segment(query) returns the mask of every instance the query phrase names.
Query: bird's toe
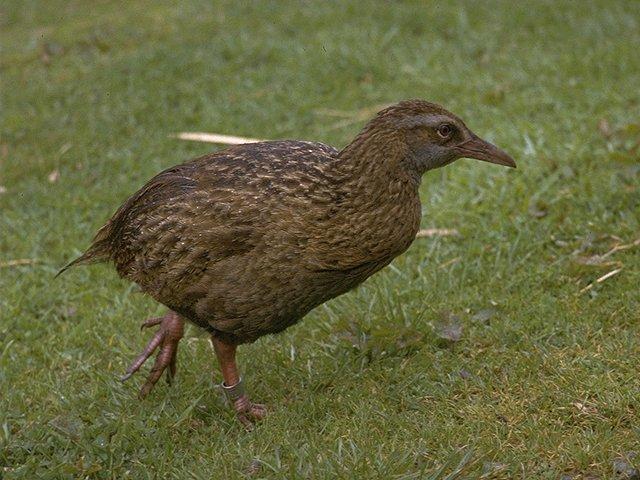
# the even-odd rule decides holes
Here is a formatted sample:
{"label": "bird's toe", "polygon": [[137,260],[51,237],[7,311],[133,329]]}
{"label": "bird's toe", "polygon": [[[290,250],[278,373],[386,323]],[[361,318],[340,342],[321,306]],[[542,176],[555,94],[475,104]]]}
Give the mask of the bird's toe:
{"label": "bird's toe", "polygon": [[154,352],[159,349],[153,366],[147,378],[138,395],[140,399],[145,398],[150,392],[164,371],[166,370],[167,374],[167,382],[171,384],[176,372],[177,350],[178,344],[183,335],[183,327],[184,321],[173,312],[170,312],[163,317],[149,319],[142,324],[142,329],[160,325],[160,327],[149,342],[142,353],[137,356],[124,375],[120,380],[125,381],[138,371]]}
{"label": "bird's toe", "polygon": [[255,428],[255,423],[265,418],[267,414],[267,409],[265,405],[251,402],[246,395],[244,395],[234,402],[234,406],[238,419],[249,432]]}

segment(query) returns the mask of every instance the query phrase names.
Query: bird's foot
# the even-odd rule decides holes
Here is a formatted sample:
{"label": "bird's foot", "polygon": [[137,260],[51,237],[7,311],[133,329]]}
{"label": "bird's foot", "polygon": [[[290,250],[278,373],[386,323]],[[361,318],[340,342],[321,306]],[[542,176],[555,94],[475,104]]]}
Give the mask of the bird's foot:
{"label": "bird's foot", "polygon": [[237,417],[247,431],[251,431],[255,428],[255,423],[263,419],[267,414],[267,409],[265,405],[251,402],[246,394],[241,396],[233,402],[234,409],[236,410]]}
{"label": "bird's foot", "polygon": [[184,333],[184,320],[177,314],[171,311],[162,317],[148,319],[141,326],[141,330],[147,328],[159,325],[159,329],[148,343],[144,350],[133,362],[124,375],[120,380],[124,381],[131,377],[146,361],[158,347],[160,348],[155,360],[153,367],[139,393],[141,399],[147,396],[154,386],[165,370],[167,370],[167,381],[170,385],[176,372],[176,364],[177,346]]}
{"label": "bird's foot", "polygon": [[242,377],[234,385],[230,386],[223,382],[222,388],[228,401],[233,407],[236,412],[238,420],[241,422],[247,431],[253,430],[254,425],[257,421],[261,420],[266,416],[267,412],[266,406],[262,404],[258,404],[251,402],[245,392]]}

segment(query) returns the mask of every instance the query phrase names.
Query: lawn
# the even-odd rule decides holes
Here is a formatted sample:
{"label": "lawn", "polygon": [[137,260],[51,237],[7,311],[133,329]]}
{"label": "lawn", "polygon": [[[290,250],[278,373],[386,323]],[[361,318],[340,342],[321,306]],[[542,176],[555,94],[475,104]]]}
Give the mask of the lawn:
{"label": "lawn", "polygon": [[[629,478],[640,465],[640,188],[640,1],[578,1],[318,2],[101,2],[9,0],[0,4],[0,479],[114,478],[265,479],[323,478],[446,479],[464,478],[587,479]],[[179,350],[177,382],[170,388],[162,382],[143,403],[135,397],[144,375],[121,384],[119,377],[150,336],[138,330],[139,322],[164,310],[104,265],[74,269],[54,281],[54,272],[87,246],[94,232],[129,195],[159,170],[222,146],[177,140],[170,135],[180,131],[204,131],[262,138],[312,139],[344,147],[379,106],[414,96],[434,101],[459,114],[476,133],[500,145],[518,161],[517,171],[469,160],[426,174],[422,184],[423,228],[456,229],[459,235],[418,238],[407,252],[359,288],[318,308],[292,329],[241,348],[239,359],[251,396],[269,405],[271,414],[250,434],[242,429],[215,386],[222,380],[206,336],[191,327]]]}

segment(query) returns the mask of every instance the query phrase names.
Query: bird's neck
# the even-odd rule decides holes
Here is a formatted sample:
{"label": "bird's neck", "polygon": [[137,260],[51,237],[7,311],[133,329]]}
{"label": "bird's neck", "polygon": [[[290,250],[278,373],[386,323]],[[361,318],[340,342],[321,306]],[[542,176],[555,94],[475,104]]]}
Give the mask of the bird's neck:
{"label": "bird's neck", "polygon": [[333,268],[337,265],[347,268],[374,260],[382,266],[407,248],[414,239],[419,226],[421,212],[418,190],[419,181],[414,178],[402,163],[405,159],[406,151],[399,139],[391,132],[365,130],[340,152],[332,166],[336,187],[333,193],[335,199],[332,203],[331,213],[317,227],[323,231],[319,238],[341,238],[341,248],[337,252],[333,244],[320,244],[313,247],[320,252],[324,268]]}
{"label": "bird's neck", "polygon": [[407,191],[417,191],[420,181],[420,175],[414,173],[407,168],[406,162],[410,155],[408,148],[404,140],[397,131],[388,129],[379,128],[374,125],[368,125],[358,136],[339,153],[336,159],[335,170],[343,174],[351,189],[355,192],[359,192],[363,189],[370,191],[375,187],[385,190],[392,188],[394,184],[403,184]]}

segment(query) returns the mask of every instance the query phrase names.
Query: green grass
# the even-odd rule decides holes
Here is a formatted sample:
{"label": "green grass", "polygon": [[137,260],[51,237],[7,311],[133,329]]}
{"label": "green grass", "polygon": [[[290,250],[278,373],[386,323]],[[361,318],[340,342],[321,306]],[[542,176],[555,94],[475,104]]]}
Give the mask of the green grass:
{"label": "green grass", "polygon": [[[453,0],[446,2],[180,2],[8,1],[0,6],[1,71],[0,143],[0,307],[0,478],[244,478],[252,461],[261,468],[251,478],[541,478],[614,478],[613,460],[639,448],[640,246],[617,251],[603,260],[592,257],[640,238],[640,88],[640,1],[538,1],[530,2]],[[180,347],[177,385],[160,384],[145,403],[135,399],[142,375],[123,385],[117,379],[149,336],[138,333],[138,322],[163,310],[104,265],[77,269],[54,281],[56,269],[87,246],[94,232],[123,201],[156,171],[217,147],[169,139],[173,132],[193,129],[258,137],[312,139],[343,147],[361,128],[358,111],[414,96],[439,102],[464,118],[473,130],[495,142],[517,158],[516,172],[468,160],[424,176],[422,227],[456,228],[461,236],[417,240],[408,252],[360,288],[315,310],[298,326],[240,349],[240,362],[253,397],[271,405],[271,415],[252,433],[244,432],[214,386],[221,378],[206,338],[192,327]],[[442,318],[454,314],[464,331],[452,345],[439,338]],[[595,278],[622,266],[618,274],[581,293]],[[6,266],[15,259],[35,259],[34,265]],[[349,123],[323,109],[343,110]]]}

